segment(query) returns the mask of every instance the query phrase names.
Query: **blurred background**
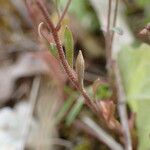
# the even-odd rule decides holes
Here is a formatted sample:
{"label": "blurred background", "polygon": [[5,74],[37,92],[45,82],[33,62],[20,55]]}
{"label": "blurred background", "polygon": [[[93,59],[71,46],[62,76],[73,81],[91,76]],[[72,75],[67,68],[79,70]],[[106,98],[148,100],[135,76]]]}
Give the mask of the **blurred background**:
{"label": "blurred background", "polygon": [[[69,83],[58,61],[51,56],[49,50],[49,45],[42,43],[38,33],[38,25],[42,20],[39,12],[33,0],[29,0],[26,2],[23,0],[0,0],[0,150],[24,150],[22,149],[35,150],[51,150],[64,149],[77,150],[105,150],[109,149],[88,132],[86,128],[82,123],[79,118],[85,114],[94,118],[93,114],[84,106],[82,102],[78,103],[76,99],[80,99],[79,95]],[[84,57],[86,62],[85,80],[85,84],[87,87],[99,77],[106,79],[106,70],[105,45],[105,41],[99,18],[99,15],[89,0],[72,0],[69,10],[64,20],[60,34],[61,39],[63,40],[64,27],[68,25],[73,33],[75,48],[75,58],[79,49],[83,50]],[[141,42],[145,42],[149,43],[149,38],[139,35],[139,31],[150,21],[150,0],[122,0],[123,10],[124,14],[123,16],[126,20],[126,24],[129,28],[131,33],[135,39],[134,46],[138,46]],[[46,0],[51,17],[55,23],[58,19],[58,11],[62,11],[66,3],[66,0],[57,1],[59,10],[57,10],[56,0]],[[101,90],[101,96],[106,96],[105,93],[107,87],[103,87]],[[27,3],[32,6],[32,11],[28,8]],[[102,10],[107,8],[102,8],[99,6]],[[44,34],[47,35],[46,31]]]}

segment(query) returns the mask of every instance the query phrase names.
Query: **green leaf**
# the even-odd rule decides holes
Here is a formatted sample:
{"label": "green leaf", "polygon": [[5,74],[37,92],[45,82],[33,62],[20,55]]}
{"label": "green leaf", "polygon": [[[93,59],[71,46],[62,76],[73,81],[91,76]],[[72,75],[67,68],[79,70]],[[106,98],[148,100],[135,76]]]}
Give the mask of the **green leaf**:
{"label": "green leaf", "polygon": [[138,150],[146,150],[150,149],[150,136],[149,138],[150,132],[150,116],[149,118],[150,110],[150,46],[143,44],[140,48],[136,48],[126,47],[121,51],[120,52],[118,57],[118,61],[121,74],[123,83],[127,97],[127,101],[132,111],[136,113],[136,124],[138,135],[139,144],[138,146]]}
{"label": "green leaf", "polygon": [[96,100],[103,99],[107,99],[111,97],[112,93],[108,85],[104,84],[101,84],[97,89],[95,97]]}
{"label": "green leaf", "polygon": [[64,37],[64,43],[66,54],[66,58],[70,66],[73,68],[73,64],[74,50],[74,43],[72,33],[68,27],[65,28]]}
{"label": "green leaf", "polygon": [[62,107],[58,113],[56,117],[56,121],[57,123],[61,121],[65,116],[69,110],[72,105],[73,105],[76,95],[74,94],[70,96],[64,103]]}
{"label": "green leaf", "polygon": [[51,53],[54,57],[57,57],[58,56],[57,49],[56,45],[54,43],[50,43],[50,48],[49,49]]}
{"label": "green leaf", "polygon": [[150,4],[150,1],[148,0],[139,0],[137,1],[139,5],[143,6],[147,6],[145,5]]}
{"label": "green leaf", "polygon": [[84,102],[83,97],[79,97],[79,99],[78,99],[73,107],[69,113],[66,119],[66,123],[67,125],[71,125],[72,123],[80,112],[84,104]]}

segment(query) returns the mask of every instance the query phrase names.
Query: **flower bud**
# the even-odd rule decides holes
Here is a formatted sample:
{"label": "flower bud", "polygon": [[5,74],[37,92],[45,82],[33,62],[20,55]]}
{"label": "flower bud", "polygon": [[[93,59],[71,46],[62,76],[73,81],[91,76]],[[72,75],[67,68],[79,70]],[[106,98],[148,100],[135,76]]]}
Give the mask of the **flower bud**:
{"label": "flower bud", "polygon": [[85,64],[84,59],[82,53],[82,51],[80,50],[77,57],[76,62],[76,71],[78,79],[78,81],[80,85],[80,86],[82,89],[84,85],[83,84],[84,76]]}

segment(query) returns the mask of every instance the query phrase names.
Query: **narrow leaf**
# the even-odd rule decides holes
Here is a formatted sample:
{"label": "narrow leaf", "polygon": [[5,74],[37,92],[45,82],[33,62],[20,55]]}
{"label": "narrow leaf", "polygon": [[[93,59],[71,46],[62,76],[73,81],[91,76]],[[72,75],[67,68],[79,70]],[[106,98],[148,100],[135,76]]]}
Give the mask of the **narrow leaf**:
{"label": "narrow leaf", "polygon": [[70,66],[73,68],[73,64],[74,50],[74,44],[73,37],[72,33],[68,27],[65,28],[64,37],[64,43],[66,54],[66,58]]}
{"label": "narrow leaf", "polygon": [[67,125],[71,125],[72,123],[80,112],[84,104],[83,97],[79,97],[79,99],[78,99],[73,107],[68,115],[66,119],[66,123]]}
{"label": "narrow leaf", "polygon": [[75,99],[76,95],[74,94],[67,99],[58,113],[56,117],[56,121],[57,123],[61,121],[65,116],[69,110],[73,103]]}

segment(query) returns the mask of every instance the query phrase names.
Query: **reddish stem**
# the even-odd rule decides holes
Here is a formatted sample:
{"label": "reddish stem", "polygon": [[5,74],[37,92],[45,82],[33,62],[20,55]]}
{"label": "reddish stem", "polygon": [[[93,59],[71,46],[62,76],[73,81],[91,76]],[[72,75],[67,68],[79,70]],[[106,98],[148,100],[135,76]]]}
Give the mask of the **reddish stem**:
{"label": "reddish stem", "polygon": [[77,79],[76,74],[74,71],[69,65],[65,57],[65,56],[62,45],[59,38],[57,31],[57,30],[54,26],[53,22],[51,20],[48,12],[43,3],[39,0],[37,0],[37,4],[40,9],[42,12],[47,25],[51,32],[57,48],[61,64],[62,64],[65,71],[68,76],[68,77],[71,82],[81,93],[85,99],[85,101],[86,105],[92,109],[93,111],[98,112],[96,111],[97,109],[93,104],[92,100],[90,98],[87,94],[87,92],[83,89],[81,89]]}

